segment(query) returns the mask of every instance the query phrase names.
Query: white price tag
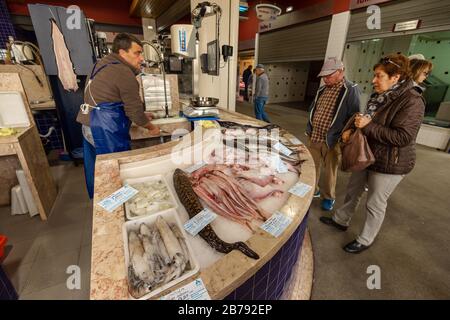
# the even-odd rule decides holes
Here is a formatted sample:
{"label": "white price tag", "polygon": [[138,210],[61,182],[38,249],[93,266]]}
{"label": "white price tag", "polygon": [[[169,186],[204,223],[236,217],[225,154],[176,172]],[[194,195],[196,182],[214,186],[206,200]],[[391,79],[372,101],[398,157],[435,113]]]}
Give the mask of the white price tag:
{"label": "white price tag", "polygon": [[287,156],[290,156],[293,152],[288,148],[284,145],[282,143],[278,142],[272,147],[277,150],[283,154]]}
{"label": "white price tag", "polygon": [[279,212],[275,212],[265,223],[259,227],[269,233],[275,237],[279,237],[284,231],[292,222],[292,218],[288,217],[283,214]]}
{"label": "white price tag", "polygon": [[160,298],[159,300],[211,300],[206,288],[204,285],[203,281],[199,278],[188,284],[172,292],[167,295]]}
{"label": "white price tag", "polygon": [[295,137],[289,139],[291,143],[295,145],[299,145],[303,144],[300,140]]}
{"label": "white price tag", "polygon": [[138,193],[138,190],[135,189],[128,185],[126,185],[121,188],[106,198],[97,203],[99,205],[109,212],[111,212],[130,199]]}
{"label": "white price tag", "polygon": [[277,164],[276,168],[277,168],[278,173],[287,173],[289,170],[287,165],[278,157]]}
{"label": "white price tag", "polygon": [[217,218],[217,214],[213,212],[210,209],[206,208],[200,212],[195,216],[184,224],[184,228],[187,232],[193,236],[195,236],[205,227]]}
{"label": "white price tag", "polygon": [[283,162],[278,154],[272,154],[270,160],[270,164],[271,168],[277,171],[277,173],[284,173],[288,172],[288,168],[286,164]]}
{"label": "white price tag", "polygon": [[203,162],[194,165],[185,169],[183,170],[188,173],[192,173],[197,170],[206,165],[206,163],[202,161]]}
{"label": "white price tag", "polygon": [[304,197],[306,194],[312,190],[312,186],[299,182],[290,189],[289,190],[290,193],[300,197]]}

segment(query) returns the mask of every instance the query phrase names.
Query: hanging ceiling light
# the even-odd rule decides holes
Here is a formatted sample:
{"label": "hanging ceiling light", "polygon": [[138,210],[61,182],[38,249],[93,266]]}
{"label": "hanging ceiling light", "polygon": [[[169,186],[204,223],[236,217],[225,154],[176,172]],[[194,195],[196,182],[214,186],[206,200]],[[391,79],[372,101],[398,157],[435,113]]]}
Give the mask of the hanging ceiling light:
{"label": "hanging ceiling light", "polygon": [[282,10],[281,8],[275,5],[271,4],[267,4],[263,3],[264,4],[260,4],[256,5],[256,9],[257,17],[258,19],[263,21],[270,20],[274,20],[281,14]]}

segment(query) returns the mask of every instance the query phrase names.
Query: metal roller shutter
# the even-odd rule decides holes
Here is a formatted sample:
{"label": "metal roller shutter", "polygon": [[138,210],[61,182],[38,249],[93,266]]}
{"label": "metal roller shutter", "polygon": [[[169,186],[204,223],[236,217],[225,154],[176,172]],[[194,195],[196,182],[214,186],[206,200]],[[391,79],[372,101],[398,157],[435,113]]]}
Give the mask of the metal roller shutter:
{"label": "metal roller shutter", "polygon": [[[347,39],[348,42],[399,35],[412,34],[446,30],[450,30],[450,0],[432,0],[428,1],[418,0],[401,1],[397,1],[380,5],[381,11],[381,29],[369,30],[366,24],[370,15],[366,12],[367,8],[352,12]],[[402,32],[391,32],[395,23],[408,21],[417,19],[422,20],[420,29]]]}
{"label": "metal roller shutter", "polygon": [[331,23],[331,18],[317,21],[312,23],[302,24],[272,32],[262,33],[259,38],[259,53],[258,62],[265,63],[281,62],[300,61],[306,61],[323,60],[325,56]]}

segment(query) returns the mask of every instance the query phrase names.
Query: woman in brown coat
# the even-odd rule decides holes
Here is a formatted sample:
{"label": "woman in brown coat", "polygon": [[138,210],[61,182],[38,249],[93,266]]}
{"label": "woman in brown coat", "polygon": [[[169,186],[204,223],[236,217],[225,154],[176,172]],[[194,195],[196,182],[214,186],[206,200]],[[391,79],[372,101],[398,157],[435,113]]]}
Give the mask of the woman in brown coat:
{"label": "woman in brown coat", "polygon": [[[408,58],[402,55],[394,54],[381,59],[374,67],[374,76],[373,81],[374,93],[369,100],[365,114],[356,116],[354,126],[363,130],[376,160],[373,165],[362,171],[353,173],[349,182],[344,203],[331,218],[321,216],[320,220],[324,223],[345,231],[348,226],[366,186],[368,186],[366,209],[367,216],[363,230],[357,238],[345,246],[344,250],[351,253],[358,253],[368,248],[372,244],[380,229],[384,218],[389,197],[403,178],[412,170],[415,164],[415,142],[424,114],[425,104],[421,94],[414,87]],[[350,132],[344,132],[342,139],[347,140]]]}

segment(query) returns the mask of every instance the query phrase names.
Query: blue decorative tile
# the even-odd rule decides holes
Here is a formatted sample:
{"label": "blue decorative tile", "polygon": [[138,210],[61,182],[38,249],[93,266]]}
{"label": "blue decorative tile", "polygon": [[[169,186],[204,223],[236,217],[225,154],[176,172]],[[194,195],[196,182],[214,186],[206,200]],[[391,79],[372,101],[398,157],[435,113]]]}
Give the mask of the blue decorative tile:
{"label": "blue decorative tile", "polygon": [[0,0],[0,48],[4,49],[6,48],[5,43],[9,42],[8,41],[8,37],[11,36],[16,37],[15,31],[13,25],[11,21],[9,12],[5,0]]}
{"label": "blue decorative tile", "polygon": [[293,267],[297,261],[302,247],[302,241],[304,237],[306,229],[308,215],[306,215],[303,221],[292,236],[270,261],[265,264],[254,276],[250,278],[241,286],[225,298],[227,300],[245,300],[249,299],[258,300],[276,300],[280,298],[286,285],[291,276]]}

